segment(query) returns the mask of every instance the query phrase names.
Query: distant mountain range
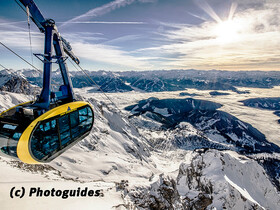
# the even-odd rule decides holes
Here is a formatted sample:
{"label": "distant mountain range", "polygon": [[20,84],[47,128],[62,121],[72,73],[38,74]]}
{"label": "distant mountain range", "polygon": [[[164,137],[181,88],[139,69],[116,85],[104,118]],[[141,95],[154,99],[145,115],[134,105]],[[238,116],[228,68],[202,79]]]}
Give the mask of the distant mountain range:
{"label": "distant mountain range", "polygon": [[[114,72],[99,70],[101,71],[86,71],[89,76],[99,85],[104,92],[126,92],[134,90],[140,91],[151,92],[174,91],[184,90],[187,88],[195,88],[201,90],[231,90],[241,94],[248,93],[245,91],[243,92],[238,90],[238,87],[272,88],[272,87],[280,85],[280,72],[274,71],[222,71],[214,70],[206,71],[189,69],[191,70],[168,70],[146,71],[136,71]],[[42,73],[34,70],[25,69],[16,72],[25,77],[30,83],[38,86],[42,86]],[[73,86],[76,88],[89,87],[93,85],[89,79],[81,72],[69,72],[72,77]],[[61,77],[58,70],[53,72],[53,80],[58,83],[61,82]],[[92,89],[98,91],[98,88]]]}

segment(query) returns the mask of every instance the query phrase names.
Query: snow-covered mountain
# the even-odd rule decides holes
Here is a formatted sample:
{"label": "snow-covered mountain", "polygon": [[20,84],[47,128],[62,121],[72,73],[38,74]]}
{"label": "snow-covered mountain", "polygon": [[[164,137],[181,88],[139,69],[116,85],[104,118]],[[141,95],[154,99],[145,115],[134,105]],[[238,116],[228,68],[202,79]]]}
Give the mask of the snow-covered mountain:
{"label": "snow-covered mountain", "polygon": [[132,87],[124,83],[120,78],[116,77],[109,79],[108,80],[103,82],[103,83],[100,87],[101,90],[105,92],[125,92],[132,91],[133,89]]}
{"label": "snow-covered mountain", "polygon": [[272,97],[270,98],[253,98],[241,101],[246,106],[257,108],[259,108],[271,110],[280,110],[280,97]]}
{"label": "snow-covered mountain", "polygon": [[33,94],[35,91],[36,93],[36,87],[32,86],[22,75],[17,73],[12,70],[1,70],[0,73],[0,89],[1,91],[5,91],[18,93],[29,94]]}
{"label": "snow-covered mountain", "polygon": [[[44,188],[51,186],[57,189],[68,189],[67,186],[96,186],[104,190],[104,198],[82,199],[82,201],[77,198],[46,200],[49,205],[73,208],[90,209],[94,208],[105,209],[239,209],[277,209],[280,204],[280,178],[279,174],[280,162],[279,147],[267,141],[265,136],[251,125],[225,112],[219,110],[222,104],[204,100],[186,99],[165,99],[149,98],[132,104],[118,93],[114,93],[114,100],[117,104],[122,103],[128,110],[120,113],[118,109],[112,105],[97,97],[100,93],[90,92],[88,88],[74,89],[79,99],[87,101],[93,105],[95,114],[95,122],[91,134],[49,164],[39,165],[27,165],[11,159],[5,158],[0,158],[0,179],[8,182],[0,188],[0,196],[1,206],[14,209],[47,208],[43,198],[38,202],[33,199],[15,201],[6,196],[12,187],[22,187],[22,184]],[[12,106],[30,100],[32,96],[16,93],[0,92],[0,106],[0,112]]]}
{"label": "snow-covered mountain", "polygon": [[[252,98],[241,101],[245,106],[262,109],[273,110],[277,110],[274,113],[275,115],[280,117],[280,97],[271,97],[269,98]],[[278,121],[280,125],[280,118]]]}
{"label": "snow-covered mountain", "polygon": [[41,71],[33,69],[20,69],[22,70],[14,71],[18,74],[22,75],[26,78],[42,78],[43,76],[43,71]]}
{"label": "snow-covered mountain", "polygon": [[280,199],[279,194],[269,180],[263,168],[254,161],[245,157],[229,151],[221,152],[213,150],[208,151],[188,152],[188,159],[182,162],[177,172],[172,176],[161,174],[158,179],[152,183],[147,187],[141,187],[136,190],[128,188],[125,194],[125,198],[140,209],[233,209],[237,210],[244,209],[278,209],[280,204]]}
{"label": "snow-covered mountain", "polygon": [[[280,152],[280,148],[277,146],[267,141],[264,135],[259,131],[246,122],[243,122],[237,118],[225,112],[217,110],[223,105],[217,103],[189,98],[185,99],[164,99],[160,100],[156,98],[152,98],[140,101],[138,104],[127,107],[126,109],[132,112],[133,116],[142,116],[144,119],[156,121],[161,124],[161,128],[169,130],[183,130],[177,132],[175,144],[180,145],[180,148],[188,149],[190,145],[195,148],[217,148],[231,149],[237,151],[246,153],[259,152]],[[205,142],[205,138],[200,141],[202,141],[201,144],[192,145],[194,139],[189,139],[189,135],[184,135],[185,126],[182,128],[181,122],[187,122],[197,129],[202,132],[204,136],[208,138],[208,144],[202,143]]]}

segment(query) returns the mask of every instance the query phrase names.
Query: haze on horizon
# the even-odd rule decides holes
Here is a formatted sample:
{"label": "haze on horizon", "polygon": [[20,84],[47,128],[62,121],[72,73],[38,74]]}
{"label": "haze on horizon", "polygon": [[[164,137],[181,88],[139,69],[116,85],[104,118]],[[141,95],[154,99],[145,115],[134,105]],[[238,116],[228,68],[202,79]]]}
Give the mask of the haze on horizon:
{"label": "haze on horizon", "polygon": [[[91,70],[109,70],[113,71],[170,69],[233,70],[280,70],[280,2],[273,0],[234,0],[176,0],[172,1],[164,0],[99,0],[93,1],[87,0],[83,1],[73,0],[50,1],[34,0],[45,17],[54,19],[62,36],[70,42],[76,55],[80,58],[82,67]],[[14,1],[8,1],[0,0],[1,4],[0,11],[0,40],[31,62],[29,39],[26,15]],[[8,68],[16,69],[31,68],[0,45],[0,64]],[[32,22],[31,29],[32,47],[33,53],[43,53],[44,37]],[[34,65],[42,70],[42,63],[33,57]],[[70,70],[74,70],[70,64]]]}

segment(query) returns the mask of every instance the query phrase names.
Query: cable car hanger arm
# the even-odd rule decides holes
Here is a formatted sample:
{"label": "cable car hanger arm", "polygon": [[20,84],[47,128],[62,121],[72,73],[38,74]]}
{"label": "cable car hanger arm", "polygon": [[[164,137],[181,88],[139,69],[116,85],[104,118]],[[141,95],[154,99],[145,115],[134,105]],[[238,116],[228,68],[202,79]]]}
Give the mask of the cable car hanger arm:
{"label": "cable car hanger arm", "polygon": [[[59,92],[57,92],[58,99],[64,100],[69,102],[75,100],[74,97],[73,89],[71,80],[69,76],[68,69],[67,65],[65,61],[65,56],[64,51],[75,63],[79,64],[79,59],[73,54],[72,49],[69,42],[68,42],[63,38],[59,34],[54,20],[50,19],[45,19],[44,17],[33,0],[19,0],[24,7],[28,9],[32,17],[32,20],[41,32],[45,34],[45,48],[44,53],[42,56],[44,59],[43,87],[39,98],[36,102],[36,106],[48,110],[50,107],[51,95],[51,78],[52,60],[55,59],[59,66],[62,76],[64,85],[61,86]],[[52,56],[53,49],[54,49],[56,56]]]}
{"label": "cable car hanger arm", "polygon": [[[42,33],[45,33],[45,28],[44,26],[47,21],[42,14],[33,0],[19,0],[25,8],[28,7],[30,12],[32,16],[32,20]],[[67,42],[64,38],[60,37],[62,38],[64,52],[76,63],[79,64],[80,62],[78,58],[76,57],[72,51],[72,48],[69,42]]]}

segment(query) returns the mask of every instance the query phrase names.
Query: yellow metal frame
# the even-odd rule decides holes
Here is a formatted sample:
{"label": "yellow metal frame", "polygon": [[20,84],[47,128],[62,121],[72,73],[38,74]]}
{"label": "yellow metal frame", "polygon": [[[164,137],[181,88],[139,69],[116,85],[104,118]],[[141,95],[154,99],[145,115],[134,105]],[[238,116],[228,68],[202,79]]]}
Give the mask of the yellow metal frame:
{"label": "yellow metal frame", "polygon": [[31,153],[30,149],[29,144],[31,138],[30,137],[33,131],[37,124],[41,121],[49,119],[56,116],[61,116],[76,110],[80,107],[87,105],[91,106],[90,105],[89,103],[82,101],[75,101],[77,102],[73,102],[62,105],[52,109],[40,116],[31,123],[25,130],[22,134],[19,140],[17,147],[17,154],[20,160],[25,163],[32,164],[40,164],[39,160],[35,160]]}

